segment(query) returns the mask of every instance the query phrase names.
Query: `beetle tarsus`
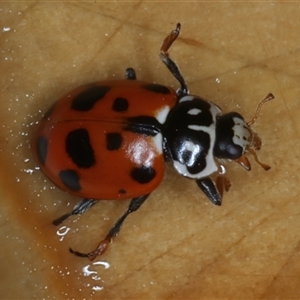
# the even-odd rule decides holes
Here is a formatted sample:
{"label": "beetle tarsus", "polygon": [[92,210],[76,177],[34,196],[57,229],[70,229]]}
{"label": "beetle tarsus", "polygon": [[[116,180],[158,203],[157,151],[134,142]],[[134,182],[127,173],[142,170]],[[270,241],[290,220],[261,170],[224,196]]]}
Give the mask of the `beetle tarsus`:
{"label": "beetle tarsus", "polygon": [[109,245],[110,241],[106,239],[105,239],[101,241],[95,250],[88,253],[84,253],[76,251],[71,248],[69,248],[70,253],[74,254],[75,256],[82,257],[86,257],[91,261],[92,261],[98,256],[103,254],[107,249]]}
{"label": "beetle tarsus", "polygon": [[112,241],[114,237],[118,234],[125,220],[130,213],[134,212],[139,209],[139,208],[145,201],[148,198],[149,194],[138,197],[134,198],[133,198],[130,203],[127,210],[117,221],[108,233],[106,237],[99,243],[95,250],[92,251],[88,253],[84,253],[75,251],[71,248],[69,250],[71,253],[77,256],[82,257],[88,257],[91,261],[93,260],[98,256],[103,254],[107,249],[109,245]]}
{"label": "beetle tarsus", "polygon": [[83,199],[75,205],[72,211],[63,215],[52,222],[52,224],[56,226],[60,225],[60,224],[71,216],[73,215],[82,214],[85,212],[94,205],[99,202],[98,200],[90,199],[84,198],[86,199]]}

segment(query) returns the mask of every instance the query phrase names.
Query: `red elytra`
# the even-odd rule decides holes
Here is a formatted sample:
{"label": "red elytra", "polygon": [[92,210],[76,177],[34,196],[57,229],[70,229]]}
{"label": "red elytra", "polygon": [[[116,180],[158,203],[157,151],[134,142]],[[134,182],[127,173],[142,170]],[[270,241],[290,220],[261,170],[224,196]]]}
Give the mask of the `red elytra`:
{"label": "red elytra", "polygon": [[[67,94],[54,104],[42,120],[33,139],[34,152],[43,172],[60,188],[76,196],[97,199],[127,199],[150,193],[159,185],[163,178],[165,165],[162,147],[162,136],[144,132],[140,135],[135,128],[140,121],[147,125],[151,131],[151,126],[159,126],[157,119],[163,122],[171,108],[177,104],[177,95],[172,89],[159,85],[136,80],[115,80],[98,82],[80,87]],[[139,120],[134,119],[139,116]]]}

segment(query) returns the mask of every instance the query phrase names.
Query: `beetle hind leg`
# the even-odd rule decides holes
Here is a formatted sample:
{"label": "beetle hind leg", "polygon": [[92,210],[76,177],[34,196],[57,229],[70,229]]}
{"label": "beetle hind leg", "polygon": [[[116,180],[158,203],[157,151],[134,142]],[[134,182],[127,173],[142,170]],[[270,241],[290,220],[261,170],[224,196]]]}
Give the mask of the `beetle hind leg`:
{"label": "beetle hind leg", "polygon": [[75,251],[71,248],[69,250],[71,253],[77,256],[82,257],[88,257],[91,261],[93,260],[99,255],[103,254],[107,249],[109,245],[112,241],[114,237],[118,235],[123,224],[128,215],[135,211],[139,209],[139,208],[145,201],[148,198],[149,194],[138,197],[134,198],[133,198],[130,203],[127,210],[117,221],[111,229],[106,236],[98,245],[94,250],[88,253],[83,253]]}

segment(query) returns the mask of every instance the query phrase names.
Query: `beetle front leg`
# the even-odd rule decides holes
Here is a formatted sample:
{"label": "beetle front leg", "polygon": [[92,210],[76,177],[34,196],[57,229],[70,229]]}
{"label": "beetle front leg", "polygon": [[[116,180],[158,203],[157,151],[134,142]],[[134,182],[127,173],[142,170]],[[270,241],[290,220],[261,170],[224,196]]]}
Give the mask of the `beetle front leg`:
{"label": "beetle front leg", "polygon": [[223,176],[219,176],[216,181],[216,184],[211,178],[207,177],[200,179],[195,180],[198,186],[205,194],[214,205],[216,205],[220,206],[222,203],[223,190],[228,191],[230,187],[230,183],[228,179],[227,179]]}
{"label": "beetle front leg", "polygon": [[179,35],[181,27],[180,23],[178,23],[176,27],[164,40],[160,50],[160,57],[174,77],[178,80],[181,86],[177,93],[179,97],[189,94],[188,88],[186,83],[177,65],[170,57],[168,51],[172,45]]}
{"label": "beetle front leg", "polygon": [[221,198],[223,197],[223,193],[224,191],[228,192],[231,186],[231,184],[229,180],[224,176],[218,176],[216,181],[216,185],[217,189],[219,192],[221,196]]}
{"label": "beetle front leg", "polygon": [[251,166],[250,162],[246,156],[247,155],[242,155],[241,157],[235,160],[236,162],[242,166],[245,170],[249,171],[251,170]]}

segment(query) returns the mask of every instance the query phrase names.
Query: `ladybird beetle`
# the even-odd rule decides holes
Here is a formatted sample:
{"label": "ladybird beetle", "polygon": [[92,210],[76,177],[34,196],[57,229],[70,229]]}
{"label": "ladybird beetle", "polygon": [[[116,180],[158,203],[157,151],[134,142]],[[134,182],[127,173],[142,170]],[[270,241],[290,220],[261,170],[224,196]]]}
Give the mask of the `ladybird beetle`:
{"label": "ladybird beetle", "polygon": [[[70,248],[70,252],[78,256],[87,257],[91,260],[104,252],[114,237],[118,234],[123,223],[129,214],[135,211],[143,204],[150,194],[162,181],[166,161],[171,161],[178,173],[185,177],[193,179],[214,205],[221,205],[223,191],[228,191],[230,183],[221,172],[223,160],[234,160],[246,169],[250,170],[250,163],[245,154],[249,152],[254,155],[255,160],[267,171],[270,167],[258,161],[255,151],[260,149],[261,140],[251,127],[258,115],[262,104],[274,98],[271,93],[259,104],[254,118],[248,123],[239,113],[233,112],[223,114],[220,108],[211,102],[190,94],[186,84],[176,64],[169,56],[168,51],[180,32],[180,24],[164,40],[160,50],[160,58],[180,84],[180,88],[176,91],[166,86],[137,80],[135,71],[131,68],[127,68],[124,80],[110,80],[97,82],[81,86],[65,95],[50,108],[40,122],[33,140],[33,151],[41,169],[52,182],[64,191],[83,198],[72,211],[53,221],[53,225],[58,225],[70,216],[82,213],[102,199],[132,199],[127,210],[93,251],[86,253],[77,252]],[[219,176],[214,180],[209,176],[219,171]]]}

